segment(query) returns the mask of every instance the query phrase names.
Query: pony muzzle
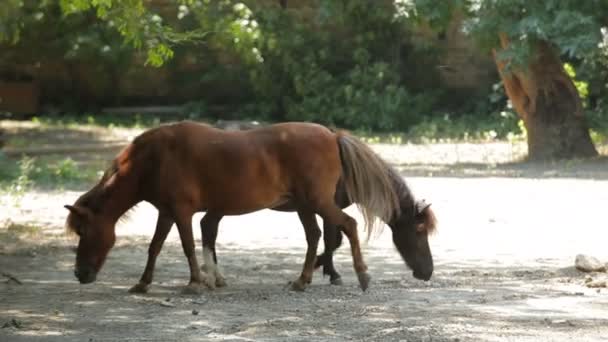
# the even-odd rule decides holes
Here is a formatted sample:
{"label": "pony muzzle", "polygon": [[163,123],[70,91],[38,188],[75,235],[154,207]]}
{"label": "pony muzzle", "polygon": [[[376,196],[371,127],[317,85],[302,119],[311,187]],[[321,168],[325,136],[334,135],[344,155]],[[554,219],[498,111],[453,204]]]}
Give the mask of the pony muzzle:
{"label": "pony muzzle", "polygon": [[75,276],[81,284],[88,284],[94,282],[96,279],[97,272],[91,267],[79,267],[75,269],[74,274]]}
{"label": "pony muzzle", "polygon": [[413,276],[417,279],[425,281],[427,281],[431,279],[433,272],[433,270],[429,270],[431,271],[413,271]]}

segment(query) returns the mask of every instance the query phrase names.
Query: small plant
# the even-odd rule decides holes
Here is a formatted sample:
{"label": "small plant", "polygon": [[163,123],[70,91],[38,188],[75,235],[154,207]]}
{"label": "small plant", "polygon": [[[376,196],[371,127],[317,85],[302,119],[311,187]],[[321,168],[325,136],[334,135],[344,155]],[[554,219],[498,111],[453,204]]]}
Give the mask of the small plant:
{"label": "small plant", "polygon": [[78,179],[80,175],[79,171],[76,164],[72,159],[68,157],[60,161],[54,165],[49,168],[53,176],[59,179],[64,180]]}
{"label": "small plant", "polygon": [[56,159],[51,159],[47,158],[41,159],[25,156],[18,161],[14,161],[0,156],[0,187],[3,191],[19,198],[34,187],[51,188],[62,188],[66,186],[77,186],[82,183],[93,181],[99,177],[98,173],[100,165],[80,166],[75,161],[70,158]]}
{"label": "small plant", "polygon": [[30,189],[33,184],[33,181],[31,177],[35,167],[35,158],[25,156],[20,160],[18,162],[18,175],[16,179],[9,185],[8,192],[20,197],[29,189]]}

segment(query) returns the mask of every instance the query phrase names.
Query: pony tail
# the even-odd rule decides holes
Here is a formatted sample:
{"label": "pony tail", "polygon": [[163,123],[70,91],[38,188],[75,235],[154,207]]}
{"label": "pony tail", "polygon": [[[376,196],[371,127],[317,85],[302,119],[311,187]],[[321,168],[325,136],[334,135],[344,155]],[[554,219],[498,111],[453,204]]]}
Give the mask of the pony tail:
{"label": "pony tail", "polygon": [[345,186],[349,200],[357,205],[363,216],[368,240],[376,227],[378,219],[388,222],[394,217],[400,214],[400,207],[399,198],[395,190],[390,173],[390,167],[372,150],[365,143],[354,137],[343,133],[338,133],[337,137],[342,165]]}

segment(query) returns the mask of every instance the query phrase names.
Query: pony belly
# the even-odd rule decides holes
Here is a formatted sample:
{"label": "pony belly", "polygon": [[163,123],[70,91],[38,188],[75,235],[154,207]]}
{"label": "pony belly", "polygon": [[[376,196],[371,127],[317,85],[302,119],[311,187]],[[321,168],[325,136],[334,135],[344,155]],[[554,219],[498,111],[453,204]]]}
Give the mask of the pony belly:
{"label": "pony belly", "polygon": [[250,213],[265,209],[270,209],[282,206],[283,205],[290,205],[291,201],[291,196],[282,196],[277,199],[267,201],[247,200],[243,198],[225,203],[222,205],[213,205],[209,206],[208,210],[225,215],[241,215]]}

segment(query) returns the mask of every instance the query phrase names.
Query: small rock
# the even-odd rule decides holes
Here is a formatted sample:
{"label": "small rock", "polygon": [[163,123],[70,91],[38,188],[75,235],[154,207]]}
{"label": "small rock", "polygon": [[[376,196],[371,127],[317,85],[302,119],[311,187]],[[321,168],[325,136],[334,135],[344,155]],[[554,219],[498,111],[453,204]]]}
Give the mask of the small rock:
{"label": "small rock", "polygon": [[553,324],[568,325],[566,326],[574,327],[577,325],[575,324],[571,320],[565,319],[561,319],[553,321]]}
{"label": "small rock", "polygon": [[175,304],[172,303],[167,301],[164,301],[160,302],[160,305],[164,307],[175,307]]}
{"label": "small rock", "polygon": [[606,266],[596,258],[588,255],[578,254],[575,259],[575,266],[578,270],[586,272],[602,272],[606,271]]}
{"label": "small rock", "polygon": [[565,319],[557,319],[553,320],[546,318],[544,319],[545,323],[552,325],[566,325],[571,327],[575,327],[576,325],[575,323],[569,320]]}
{"label": "small rock", "polygon": [[192,310],[192,315],[198,315],[199,313],[199,311],[195,309]]}
{"label": "small rock", "polygon": [[586,283],[586,286],[590,288],[606,288],[607,286],[608,285],[606,280],[596,280],[594,281],[593,281]]}

